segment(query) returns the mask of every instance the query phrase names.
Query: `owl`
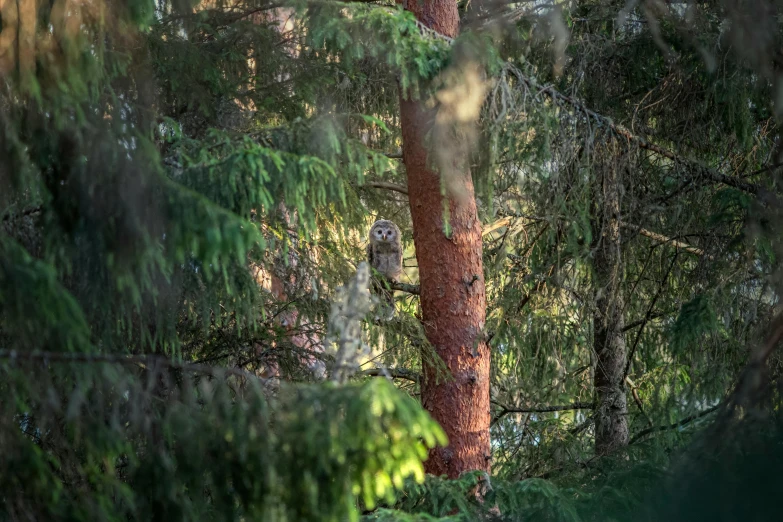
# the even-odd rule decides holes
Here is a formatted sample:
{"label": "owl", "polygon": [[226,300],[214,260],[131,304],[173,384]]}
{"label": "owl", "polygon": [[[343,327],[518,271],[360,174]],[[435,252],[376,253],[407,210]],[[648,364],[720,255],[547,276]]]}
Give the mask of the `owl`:
{"label": "owl", "polygon": [[[372,225],[369,235],[369,243],[367,247],[367,254],[369,265],[390,282],[398,282],[402,272],[402,250],[400,228],[390,220],[378,220]],[[393,291],[389,289],[381,282],[376,281],[373,287],[373,291],[380,296],[382,302],[387,310],[387,318],[394,317],[394,310]]]}

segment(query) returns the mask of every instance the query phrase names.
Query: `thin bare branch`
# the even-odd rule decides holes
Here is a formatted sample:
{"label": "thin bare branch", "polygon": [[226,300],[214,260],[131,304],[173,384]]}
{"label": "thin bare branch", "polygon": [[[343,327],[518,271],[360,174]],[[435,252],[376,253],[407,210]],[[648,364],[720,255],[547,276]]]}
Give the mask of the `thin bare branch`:
{"label": "thin bare branch", "polygon": [[[673,246],[686,252],[698,256],[705,256],[704,250],[690,245],[684,242],[651,231],[630,223],[624,222],[620,222],[621,226],[635,231],[644,236]],[[714,259],[712,255],[707,255],[706,258],[712,260]]]}
{"label": "thin bare branch", "polygon": [[576,402],[571,404],[533,407],[525,408],[511,408],[501,405],[501,410],[496,414],[491,423],[492,426],[497,423],[503,416],[513,413],[546,413],[586,409],[593,409],[594,407],[593,403],[583,402]]}
{"label": "thin bare branch", "polygon": [[626,325],[622,330],[623,334],[624,333],[647,323],[648,321],[663,317],[670,314],[675,312],[677,310],[668,310],[670,311],[660,312],[656,313],[647,315],[643,318],[632,322]]}
{"label": "thin bare branch", "polygon": [[672,424],[653,427],[642,430],[632,437],[629,443],[629,445],[633,444],[649,434],[661,431],[680,428],[717,410],[721,405],[716,405],[696,414],[687,417],[677,422]]}
{"label": "thin bare branch", "polygon": [[492,223],[486,225],[482,230],[482,236],[485,236],[499,229],[509,225],[513,219],[510,217],[504,217]]}
{"label": "thin bare branch", "polygon": [[389,190],[397,192],[403,194],[407,196],[409,192],[405,186],[389,182],[377,181],[369,181],[365,183],[364,182],[364,186],[374,188]]}
{"label": "thin bare branch", "polygon": [[390,282],[389,280],[388,284],[391,289],[405,292],[411,294],[416,295],[420,295],[420,286],[411,284],[395,282]]}
{"label": "thin bare branch", "polygon": [[652,420],[649,416],[645,411],[640,397],[638,393],[638,388],[628,376],[625,377],[625,382],[629,385],[631,392],[633,398],[642,415],[643,415],[650,426],[654,426]]}
{"label": "thin bare branch", "polygon": [[420,381],[420,374],[411,370],[403,368],[373,368],[361,371],[360,375],[375,377],[388,377],[394,379],[401,379],[411,381],[418,384]]}

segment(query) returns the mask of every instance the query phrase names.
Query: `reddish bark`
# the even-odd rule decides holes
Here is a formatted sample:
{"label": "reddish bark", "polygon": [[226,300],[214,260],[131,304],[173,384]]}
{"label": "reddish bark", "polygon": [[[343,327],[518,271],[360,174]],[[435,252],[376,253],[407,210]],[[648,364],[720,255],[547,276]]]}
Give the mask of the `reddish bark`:
{"label": "reddish bark", "polygon": [[[449,447],[433,449],[425,466],[428,473],[454,478],[466,471],[490,469],[490,419],[489,386],[490,366],[489,349],[483,335],[486,307],[485,287],[483,275],[481,226],[477,216],[473,185],[469,170],[460,173],[456,182],[467,197],[449,201],[451,237],[445,237],[444,230],[443,199],[439,174],[430,168],[425,138],[434,121],[434,111],[426,109],[422,103],[401,99],[401,118],[403,145],[403,160],[406,167],[410,205],[420,280],[420,292],[424,327],[428,339],[451,372],[451,378],[439,378],[436,368],[425,363],[421,394],[423,405],[443,428],[449,439]],[[406,8],[412,11],[422,23],[447,36],[454,37],[458,30],[457,4],[452,0],[407,0]]]}
{"label": "reddish bark", "polygon": [[[296,308],[292,307],[286,310],[281,311],[277,318],[277,322],[286,329],[288,339],[293,345],[305,351],[309,350],[316,354],[323,351],[322,339],[316,334],[309,335],[295,330],[299,319],[299,312]],[[256,272],[256,279],[263,287],[267,288],[280,303],[284,303],[289,300],[286,289],[286,285],[295,286],[297,282],[294,275],[286,276],[283,269],[276,274],[274,270],[269,272],[259,268]],[[249,19],[256,23],[262,23],[275,22],[278,31],[282,36],[292,31],[294,8],[276,8],[271,10],[251,14]],[[301,354],[298,359],[320,377],[324,371],[322,361],[311,355]],[[277,360],[271,359],[262,373],[263,377],[280,378],[279,365]],[[290,225],[292,217],[285,204],[280,202],[279,210],[286,224]],[[288,255],[288,263],[294,268],[298,263],[298,253],[293,248]],[[299,53],[293,41],[285,44],[285,48],[292,57]],[[255,350],[260,353],[266,348],[258,344]]]}
{"label": "reddish bark", "polygon": [[[292,306],[287,308],[282,308],[276,315],[275,322],[285,329],[285,338],[295,347],[301,350],[298,356],[299,361],[319,377],[323,375],[324,369],[323,361],[316,355],[323,352],[322,340],[317,333],[298,330],[300,314],[296,308]],[[269,270],[257,265],[253,264],[252,269],[256,280],[260,286],[271,294],[282,306],[290,300],[290,295],[295,289],[298,283],[296,274],[300,253],[295,245],[291,245],[287,257],[287,264],[293,271],[287,272],[284,259],[279,258],[275,261],[275,265]],[[280,379],[279,362],[273,358],[266,358],[265,367],[260,373],[262,377]],[[286,223],[290,223],[291,217],[284,205],[280,204],[280,211]],[[257,354],[261,354],[269,347],[258,344],[255,347]],[[314,253],[313,261],[317,263],[317,257]],[[273,347],[277,346],[274,342]]]}

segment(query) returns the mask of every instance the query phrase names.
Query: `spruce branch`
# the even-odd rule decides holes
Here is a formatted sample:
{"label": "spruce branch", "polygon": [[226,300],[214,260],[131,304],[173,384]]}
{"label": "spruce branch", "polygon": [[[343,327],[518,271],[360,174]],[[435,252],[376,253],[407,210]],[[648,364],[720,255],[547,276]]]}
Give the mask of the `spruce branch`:
{"label": "spruce branch", "polygon": [[551,85],[541,85],[532,77],[525,75],[514,64],[506,63],[504,67],[504,74],[510,74],[523,85],[535,93],[534,99],[543,94],[552,102],[561,107],[566,105],[572,107],[576,113],[585,117],[588,121],[592,120],[599,125],[610,130],[616,135],[637,146],[682,165],[695,172],[698,177],[728,186],[758,197],[762,202],[779,206],[781,202],[779,197],[760,185],[747,182],[738,177],[725,174],[653,143],[633,133],[622,125],[614,123],[611,119],[592,110],[581,101],[560,92]]}
{"label": "spruce branch", "polygon": [[397,282],[387,281],[389,288],[392,290],[402,291],[414,295],[420,295],[420,285],[416,285],[404,283]]}
{"label": "spruce branch", "polygon": [[521,408],[514,408],[501,405],[497,402],[493,401],[497,405],[501,406],[501,410],[496,414],[492,420],[491,425],[496,424],[503,416],[513,413],[546,413],[586,409],[594,409],[594,403],[582,402],[575,402],[571,404],[563,405],[557,405],[533,407]]}
{"label": "spruce branch", "polygon": [[361,371],[361,375],[372,377],[386,377],[392,379],[399,379],[411,381],[417,384],[420,382],[421,378],[420,374],[412,370],[404,368],[372,368]]}
{"label": "spruce branch", "polygon": [[694,421],[706,416],[715,411],[722,405],[718,404],[703,411],[684,418],[677,422],[672,424],[659,426],[643,429],[631,438],[628,444],[633,444],[649,434],[657,432],[680,428]]}
{"label": "spruce branch", "polygon": [[267,385],[271,381],[239,367],[220,367],[197,363],[178,362],[160,355],[132,355],[126,356],[92,353],[70,352],[33,351],[27,352],[12,350],[0,350],[0,360],[5,360],[9,362],[20,361],[39,361],[45,363],[52,362],[90,364],[111,364],[128,365],[145,368],[147,367],[162,366],[218,377],[229,375],[242,377],[260,382]]}
{"label": "spruce branch", "polygon": [[[680,249],[688,253],[698,256],[705,256],[704,250],[690,245],[687,243],[651,231],[634,224],[621,221],[620,226],[633,230],[646,237],[653,239],[662,243],[670,244],[676,248]],[[706,255],[706,258],[710,260],[714,260],[714,257],[710,255]]]}
{"label": "spruce branch", "polygon": [[670,310],[668,311],[646,314],[644,318],[634,321],[625,325],[621,331],[625,333],[647,323],[648,321],[664,317],[673,313],[678,310]]}
{"label": "spruce branch", "polygon": [[[670,244],[676,248],[682,250],[687,253],[701,257],[705,257],[710,260],[714,260],[713,256],[705,253],[703,249],[693,246],[685,242],[676,239],[650,230],[629,222],[620,221],[620,226],[637,232],[641,235],[666,244]],[[510,224],[514,216],[507,216],[485,226],[481,235],[486,235],[498,229]],[[538,218],[534,216],[518,216],[519,218],[530,219],[536,221],[544,221],[544,218]]]}

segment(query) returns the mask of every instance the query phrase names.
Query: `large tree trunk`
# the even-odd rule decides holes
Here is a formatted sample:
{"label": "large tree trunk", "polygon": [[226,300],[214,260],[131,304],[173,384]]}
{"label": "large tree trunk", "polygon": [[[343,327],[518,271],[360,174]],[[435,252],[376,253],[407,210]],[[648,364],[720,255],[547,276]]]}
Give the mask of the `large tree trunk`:
{"label": "large tree trunk", "polygon": [[[462,197],[449,199],[450,238],[444,234],[443,199],[439,174],[431,169],[425,144],[427,132],[433,126],[434,112],[425,108],[423,103],[401,99],[401,117],[403,148],[420,281],[421,302],[424,327],[428,339],[451,373],[449,379],[439,378],[437,369],[425,361],[421,394],[423,405],[443,428],[449,439],[448,447],[435,449],[426,463],[427,473],[456,477],[469,470],[490,470],[489,348],[483,337],[486,308],[485,288],[483,275],[481,226],[478,219],[471,175],[467,169],[450,175],[450,187]],[[457,3],[453,0],[409,0],[406,7],[424,24],[444,35],[454,37],[458,30]]]}
{"label": "large tree trunk", "polygon": [[621,241],[620,230],[620,180],[618,175],[617,152],[613,147],[602,147],[598,149],[599,158],[596,164],[596,173],[594,203],[594,237],[596,241],[594,259],[594,284],[596,291],[596,306],[594,318],[594,340],[595,362],[594,383],[597,405],[595,413],[595,452],[602,456],[628,444],[629,436],[627,417],[627,398],[623,381],[627,357],[626,345],[623,331],[624,325],[623,313]]}

